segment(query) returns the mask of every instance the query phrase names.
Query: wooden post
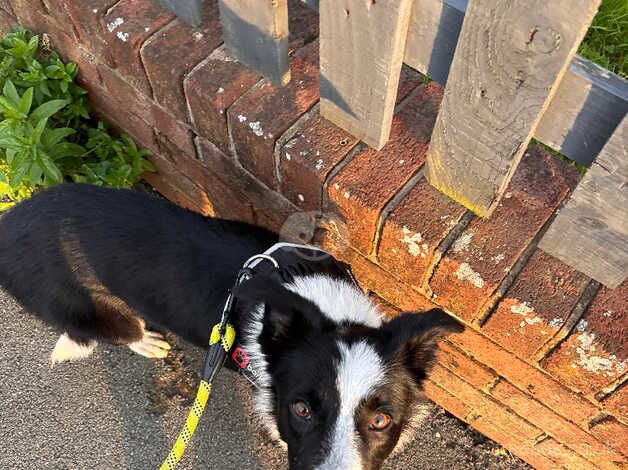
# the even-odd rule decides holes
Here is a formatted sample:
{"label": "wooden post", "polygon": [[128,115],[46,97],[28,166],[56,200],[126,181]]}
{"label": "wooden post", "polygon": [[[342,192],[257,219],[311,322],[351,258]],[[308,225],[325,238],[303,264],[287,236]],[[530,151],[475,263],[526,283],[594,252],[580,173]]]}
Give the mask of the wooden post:
{"label": "wooden post", "polygon": [[288,56],[288,42],[289,38],[287,0],[219,0],[221,19],[225,46],[229,54],[247,66],[253,68],[275,84],[284,85],[290,81],[290,74]]}
{"label": "wooden post", "polygon": [[628,116],[624,118],[576,189],[572,197],[558,215],[539,244],[540,248],[578,270],[609,287],[614,288],[621,284],[628,274]]}
{"label": "wooden post", "polygon": [[489,216],[497,205],[528,144],[542,115],[550,101],[597,9],[601,0],[531,0],[524,2],[505,2],[501,0],[470,0],[449,75],[441,108],[433,133],[427,159],[426,177],[432,185],[481,216]]}
{"label": "wooden post", "polygon": [[389,136],[412,4],[411,0],[327,0],[320,3],[321,115],[378,150],[385,144]]}

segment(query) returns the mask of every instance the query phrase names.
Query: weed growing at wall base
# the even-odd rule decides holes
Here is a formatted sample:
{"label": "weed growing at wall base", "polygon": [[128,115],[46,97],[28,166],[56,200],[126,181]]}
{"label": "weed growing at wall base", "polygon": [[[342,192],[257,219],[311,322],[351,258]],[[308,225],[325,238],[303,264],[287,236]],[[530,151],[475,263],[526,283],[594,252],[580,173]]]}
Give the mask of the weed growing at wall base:
{"label": "weed growing at wall base", "polygon": [[40,38],[24,28],[18,28],[5,36],[0,42],[0,160],[0,208],[4,209],[28,197],[36,190],[66,181],[79,182],[112,187],[127,187],[137,182],[145,171],[154,171],[154,167],[147,159],[151,152],[146,149],[138,149],[129,135],[112,136],[103,122],[91,119],[87,92],[74,82],[79,67],[73,63],[65,63],[52,51],[40,45]]}

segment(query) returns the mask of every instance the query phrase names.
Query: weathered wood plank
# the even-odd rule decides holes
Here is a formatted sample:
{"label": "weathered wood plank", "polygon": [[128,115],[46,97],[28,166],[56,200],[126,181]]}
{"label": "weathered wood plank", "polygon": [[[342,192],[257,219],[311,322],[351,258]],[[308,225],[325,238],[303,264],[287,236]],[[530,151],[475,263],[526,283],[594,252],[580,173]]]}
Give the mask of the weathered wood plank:
{"label": "weathered wood plank", "polygon": [[498,0],[474,0],[469,4],[450,71],[440,112],[435,125],[427,158],[426,176],[432,185],[481,216],[489,216],[498,203],[527,146],[542,115],[554,94],[558,83],[563,76],[599,5],[600,0],[559,0],[549,3],[543,0],[531,0],[527,2],[505,2]]}
{"label": "weathered wood plank", "polygon": [[221,19],[225,46],[229,54],[236,58],[241,62],[259,72],[266,78],[276,84],[286,85],[290,80],[290,75],[288,55],[288,42],[289,38],[287,0],[219,0]]}
{"label": "weathered wood plank", "polygon": [[535,138],[583,165],[590,166],[616,128],[628,111],[628,81],[583,58],[576,56],[541,120],[535,134]]}
{"label": "weathered wood plank", "polygon": [[176,14],[179,19],[192,26],[197,27],[200,25],[202,18],[202,0],[157,0],[157,2],[169,10]]}
{"label": "weathered wood plank", "polygon": [[572,197],[558,215],[540,242],[540,248],[578,270],[609,287],[614,288],[621,284],[628,274],[628,117],[625,117],[599,155],[574,192]]}
{"label": "weathered wood plank", "polygon": [[388,140],[405,45],[412,0],[344,0],[342,1],[325,1],[320,4],[321,115],[375,148],[380,149]]}
{"label": "weathered wood plank", "polygon": [[[628,109],[628,82],[581,57],[576,55],[562,80],[554,97],[537,128],[535,138],[588,168]],[[416,0],[414,4],[408,32],[404,62],[439,83],[445,85],[467,6],[467,0]],[[318,0],[301,0],[312,8],[318,9]],[[575,103],[571,109],[566,103]]]}

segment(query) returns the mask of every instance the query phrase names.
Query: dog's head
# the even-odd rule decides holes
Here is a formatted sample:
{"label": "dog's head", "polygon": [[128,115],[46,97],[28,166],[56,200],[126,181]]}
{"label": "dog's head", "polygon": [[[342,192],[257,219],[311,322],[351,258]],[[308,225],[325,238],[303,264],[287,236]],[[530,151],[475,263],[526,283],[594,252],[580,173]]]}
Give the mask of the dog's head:
{"label": "dog's head", "polygon": [[248,350],[252,352],[252,360],[262,363],[266,375],[263,380],[263,389],[257,396],[257,405],[270,428],[276,427],[288,447],[290,467],[294,469],[377,469],[411,429],[423,404],[422,384],[433,362],[437,339],[448,332],[461,331],[461,326],[440,310],[406,314],[384,323],[374,307],[363,293],[349,283],[315,276],[297,280],[294,284],[283,286],[266,278],[255,278],[238,289],[238,297],[265,304],[258,312],[257,327],[250,331]]}

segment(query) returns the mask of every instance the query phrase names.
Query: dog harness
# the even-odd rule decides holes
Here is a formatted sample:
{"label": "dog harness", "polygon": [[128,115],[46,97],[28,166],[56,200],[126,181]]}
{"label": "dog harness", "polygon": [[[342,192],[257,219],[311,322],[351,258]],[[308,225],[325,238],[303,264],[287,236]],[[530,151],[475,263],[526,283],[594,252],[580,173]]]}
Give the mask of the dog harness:
{"label": "dog harness", "polygon": [[255,275],[262,274],[275,278],[282,283],[289,283],[297,276],[312,274],[323,274],[355,282],[348,265],[340,262],[324,250],[309,246],[282,242],[274,245],[263,253],[255,255],[247,260],[237,274],[234,286],[228,294],[219,323],[213,326],[209,340],[209,350],[206,357],[202,377],[196,397],[187,417],[186,421],[165,461],[161,465],[160,470],[173,470],[180,460],[195,431],[207,403],[211,390],[213,380],[224,364],[233,347],[233,352],[230,356],[236,368],[253,386],[257,387],[256,381],[259,374],[241,345],[234,346],[236,335],[235,328],[228,322],[238,300],[233,295],[235,288]]}

